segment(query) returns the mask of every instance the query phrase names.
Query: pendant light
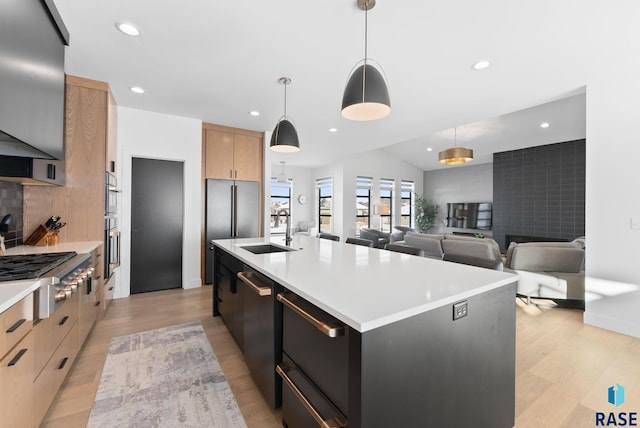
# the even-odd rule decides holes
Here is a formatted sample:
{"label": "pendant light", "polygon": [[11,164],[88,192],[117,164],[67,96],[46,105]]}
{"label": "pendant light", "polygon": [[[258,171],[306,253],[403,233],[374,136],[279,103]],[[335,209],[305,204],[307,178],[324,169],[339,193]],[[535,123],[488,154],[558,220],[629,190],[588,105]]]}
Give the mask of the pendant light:
{"label": "pendant light", "polygon": [[439,152],[439,162],[448,165],[457,165],[464,164],[473,160],[473,151],[474,150],[460,147],[457,147],[457,128],[454,128],[454,147],[447,149],[443,151]]}
{"label": "pendant light", "polygon": [[375,120],[387,116],[391,111],[389,94],[384,73],[379,64],[367,57],[368,51],[367,35],[368,27],[368,11],[375,6],[375,0],[356,0],[358,8],[365,11],[365,58],[357,63],[351,73],[344,91],[342,105],[342,116],[348,119],[359,121]]}
{"label": "pendant light", "polygon": [[281,161],[282,167],[281,173],[277,176],[276,182],[279,183],[288,183],[288,178],[284,170],[285,165],[285,161]]}
{"label": "pendant light", "polygon": [[291,153],[299,151],[299,140],[295,127],[287,115],[286,104],[287,101],[286,90],[287,85],[291,83],[291,79],[287,77],[281,77],[278,81],[284,85],[284,114],[279,120],[273,131],[270,143],[270,150],[283,153]]}

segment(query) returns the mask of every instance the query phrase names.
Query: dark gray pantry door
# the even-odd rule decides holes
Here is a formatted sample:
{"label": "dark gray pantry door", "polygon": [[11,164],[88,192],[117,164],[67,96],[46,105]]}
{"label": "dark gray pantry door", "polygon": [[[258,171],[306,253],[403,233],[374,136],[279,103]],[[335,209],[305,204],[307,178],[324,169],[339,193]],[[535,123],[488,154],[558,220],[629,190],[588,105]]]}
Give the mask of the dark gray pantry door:
{"label": "dark gray pantry door", "polygon": [[183,209],[184,205],[183,162],[138,158],[132,158],[131,227],[131,294],[182,287]]}

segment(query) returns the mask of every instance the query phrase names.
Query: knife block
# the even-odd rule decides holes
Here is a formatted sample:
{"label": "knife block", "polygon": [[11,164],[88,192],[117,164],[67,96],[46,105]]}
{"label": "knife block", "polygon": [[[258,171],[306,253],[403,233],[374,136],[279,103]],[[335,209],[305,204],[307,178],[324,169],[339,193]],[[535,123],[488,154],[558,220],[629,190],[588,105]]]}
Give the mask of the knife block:
{"label": "knife block", "polygon": [[41,246],[55,245],[59,244],[59,238],[58,234],[50,231],[41,224],[23,243],[24,245]]}

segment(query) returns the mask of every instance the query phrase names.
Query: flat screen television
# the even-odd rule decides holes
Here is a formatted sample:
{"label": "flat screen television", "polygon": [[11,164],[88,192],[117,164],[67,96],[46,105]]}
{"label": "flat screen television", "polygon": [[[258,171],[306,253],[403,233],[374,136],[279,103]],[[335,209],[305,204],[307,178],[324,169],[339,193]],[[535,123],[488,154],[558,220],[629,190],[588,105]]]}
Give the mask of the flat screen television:
{"label": "flat screen television", "polygon": [[471,229],[488,230],[492,230],[492,203],[488,202],[483,202],[477,203],[447,203],[447,218],[446,216],[447,227]]}

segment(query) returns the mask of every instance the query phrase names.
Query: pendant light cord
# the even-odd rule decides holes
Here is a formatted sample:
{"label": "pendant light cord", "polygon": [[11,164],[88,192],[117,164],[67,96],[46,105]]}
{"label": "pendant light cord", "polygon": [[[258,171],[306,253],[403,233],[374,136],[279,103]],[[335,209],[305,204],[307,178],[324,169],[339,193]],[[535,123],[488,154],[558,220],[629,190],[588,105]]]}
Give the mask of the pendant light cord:
{"label": "pendant light cord", "polygon": [[288,83],[284,82],[284,116],[286,119],[287,115],[287,84]]}
{"label": "pendant light cord", "polygon": [[363,68],[362,91],[362,103],[365,103],[366,83],[367,56],[368,54],[368,17],[369,1],[367,0],[365,2],[365,23],[364,52],[364,64]]}

